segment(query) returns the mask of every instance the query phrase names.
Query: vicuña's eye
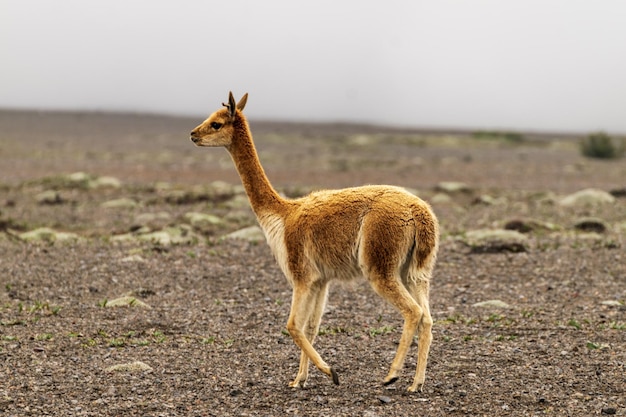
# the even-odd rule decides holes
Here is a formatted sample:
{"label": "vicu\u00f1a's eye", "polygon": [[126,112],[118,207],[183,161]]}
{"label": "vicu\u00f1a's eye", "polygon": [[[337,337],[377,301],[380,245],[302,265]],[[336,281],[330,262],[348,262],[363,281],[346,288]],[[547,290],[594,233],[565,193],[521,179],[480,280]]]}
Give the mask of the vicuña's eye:
{"label": "vicu\u00f1a's eye", "polygon": [[215,130],[219,130],[222,126],[224,124],[217,122],[211,122],[210,126]]}

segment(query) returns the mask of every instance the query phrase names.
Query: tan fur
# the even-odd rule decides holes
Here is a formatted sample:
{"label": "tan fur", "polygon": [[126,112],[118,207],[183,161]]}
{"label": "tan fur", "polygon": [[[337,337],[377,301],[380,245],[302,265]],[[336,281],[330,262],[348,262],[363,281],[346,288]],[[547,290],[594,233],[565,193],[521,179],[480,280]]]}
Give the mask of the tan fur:
{"label": "tan fur", "polygon": [[231,155],[256,215],[278,264],[293,287],[293,296],[287,330],[301,351],[299,371],[294,381],[289,384],[293,387],[304,386],[308,376],[309,361],[338,384],[337,374],[320,356],[313,346],[327,299],[328,285],[331,280],[347,280],[362,276],[368,280],[375,291],[399,310],[404,319],[404,326],[396,354],[384,383],[393,383],[399,376],[414,335],[418,334],[418,360],[413,384],[407,390],[414,391],[423,386],[428,355],[432,337],[432,320],[429,309],[429,286],[438,248],[438,222],[429,205],[417,197],[398,187],[378,185],[316,192],[302,198],[293,200],[284,199],[273,189],[260,164],[246,118],[242,112],[247,100],[247,94],[236,104],[231,92],[228,103],[191,132],[191,139],[197,146],[224,146]]}

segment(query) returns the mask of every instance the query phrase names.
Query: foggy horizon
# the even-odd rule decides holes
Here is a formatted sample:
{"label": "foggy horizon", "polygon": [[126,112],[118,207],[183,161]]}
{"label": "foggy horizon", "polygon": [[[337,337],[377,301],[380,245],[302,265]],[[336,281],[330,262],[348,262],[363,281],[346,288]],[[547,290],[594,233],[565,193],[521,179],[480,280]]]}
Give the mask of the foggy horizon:
{"label": "foggy horizon", "polygon": [[114,1],[95,5],[73,0],[57,3],[40,0],[0,1],[0,52],[4,58],[0,86],[0,109],[129,113],[204,118],[220,107],[231,89],[237,99],[247,91],[251,96],[245,111],[250,121],[356,123],[405,129],[466,131],[483,130],[572,133],[603,132],[626,134],[626,84],[623,76],[626,72],[626,29],[621,21],[626,14],[626,3],[613,0],[597,3],[575,0],[497,2],[493,0],[479,0],[469,3],[446,0],[435,3],[392,1],[383,4],[351,1],[304,4],[274,0],[262,4],[246,1],[218,4],[189,0],[172,4],[161,1]]}

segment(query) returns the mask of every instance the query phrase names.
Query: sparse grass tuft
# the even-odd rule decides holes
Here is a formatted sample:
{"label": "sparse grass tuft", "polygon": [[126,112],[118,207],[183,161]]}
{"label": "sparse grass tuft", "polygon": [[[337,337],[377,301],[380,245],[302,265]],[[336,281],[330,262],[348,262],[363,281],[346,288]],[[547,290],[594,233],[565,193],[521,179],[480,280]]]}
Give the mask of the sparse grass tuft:
{"label": "sparse grass tuft", "polygon": [[0,321],[0,325],[5,326],[9,326],[26,325],[26,322],[23,320],[15,319],[11,319],[13,320],[4,320]]}
{"label": "sparse grass tuft", "polygon": [[626,330],[626,323],[622,322],[612,321],[608,324],[608,328],[614,330]]}
{"label": "sparse grass tuft", "polygon": [[319,328],[318,334],[319,336],[332,335],[338,334],[341,333],[346,333],[347,331],[346,329],[338,326],[332,327],[323,327],[325,326]]}
{"label": "sparse grass tuft", "polygon": [[588,349],[593,350],[603,350],[610,349],[610,345],[604,343],[600,343],[589,341],[587,341],[586,346]]}
{"label": "sparse grass tuft", "polygon": [[151,335],[155,343],[163,343],[166,339],[166,338],[162,331],[156,330],[154,331],[153,331]]}
{"label": "sparse grass tuft", "polygon": [[[62,308],[61,306],[51,305],[47,302],[37,300],[29,307],[25,306],[22,302],[19,302],[16,307],[18,315],[19,314],[25,313],[32,317],[30,320],[35,322],[39,320],[42,315],[53,316],[57,316]],[[0,324],[7,326],[10,325],[18,325],[25,324],[24,320],[16,319],[8,321],[1,321]],[[7,308],[11,308],[8,305]]]}
{"label": "sparse grass tuft", "polygon": [[214,344],[216,339],[215,338],[214,336],[208,336],[210,337],[202,338],[201,343],[204,344]]}
{"label": "sparse grass tuft", "polygon": [[515,335],[497,335],[495,338],[496,341],[515,341],[517,338],[517,336]]}
{"label": "sparse grass tuft", "polygon": [[572,318],[567,322],[568,326],[571,326],[579,330],[583,327],[581,325],[576,319]]}
{"label": "sparse grass tuft", "polygon": [[124,339],[120,338],[113,338],[108,340],[108,346],[111,347],[121,347],[125,346],[126,342]]}
{"label": "sparse grass tuft", "polygon": [[517,132],[497,131],[475,131],[472,136],[477,139],[484,140],[488,140],[503,141],[513,143],[518,143],[522,142],[526,139],[522,134]]}
{"label": "sparse grass tuft", "polygon": [[384,335],[392,332],[395,331],[395,328],[391,326],[380,326],[382,327],[372,328],[368,329],[368,333],[371,338],[373,338],[380,335]]}
{"label": "sparse grass tuft", "polygon": [[624,141],[610,136],[604,132],[596,132],[589,135],[581,141],[580,145],[581,153],[587,157],[601,159],[615,159],[620,157],[624,154],[625,146]]}
{"label": "sparse grass tuft", "polygon": [[455,314],[447,317],[443,320],[442,321],[438,321],[438,323],[449,324],[453,324],[470,325],[476,323],[477,320],[474,318],[464,316],[460,314]]}
{"label": "sparse grass tuft", "polygon": [[514,320],[511,319],[504,315],[496,313],[494,313],[484,319],[487,322],[492,323],[493,328],[494,327],[507,326],[512,326],[510,325],[514,324]]}

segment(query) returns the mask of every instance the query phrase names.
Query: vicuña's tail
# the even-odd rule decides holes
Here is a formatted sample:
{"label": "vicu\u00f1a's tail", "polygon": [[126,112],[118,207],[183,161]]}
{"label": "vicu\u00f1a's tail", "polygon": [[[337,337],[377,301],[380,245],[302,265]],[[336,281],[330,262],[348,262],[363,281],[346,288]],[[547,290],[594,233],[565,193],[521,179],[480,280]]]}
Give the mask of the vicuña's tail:
{"label": "vicu\u00f1a's tail", "polygon": [[409,279],[415,282],[422,281],[429,282],[435,265],[438,250],[439,240],[439,229],[438,222],[432,211],[428,210],[423,207],[419,207],[414,210],[415,232],[415,242],[412,256],[409,268]]}

